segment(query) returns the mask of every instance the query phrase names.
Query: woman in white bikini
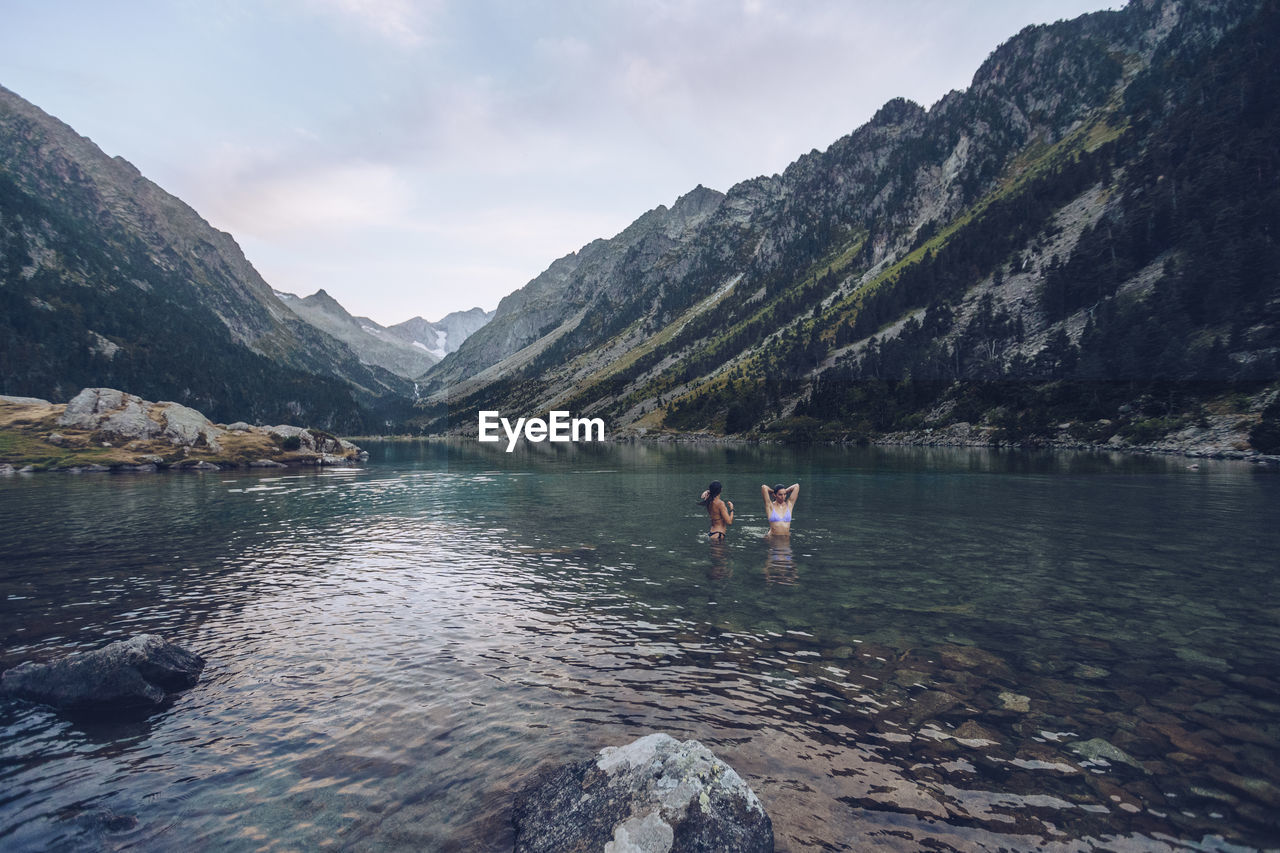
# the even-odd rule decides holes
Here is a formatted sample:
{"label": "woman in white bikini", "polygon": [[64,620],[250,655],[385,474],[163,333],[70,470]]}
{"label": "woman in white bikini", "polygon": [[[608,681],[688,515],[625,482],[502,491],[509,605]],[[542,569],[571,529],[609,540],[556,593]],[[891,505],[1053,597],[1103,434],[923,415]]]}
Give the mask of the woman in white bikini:
{"label": "woman in white bikini", "polygon": [[800,487],[798,483],[787,487],[776,485],[771,489],[768,485],[761,485],[762,495],[765,503],[766,513],[769,523],[771,536],[789,536],[793,510],[798,497]]}

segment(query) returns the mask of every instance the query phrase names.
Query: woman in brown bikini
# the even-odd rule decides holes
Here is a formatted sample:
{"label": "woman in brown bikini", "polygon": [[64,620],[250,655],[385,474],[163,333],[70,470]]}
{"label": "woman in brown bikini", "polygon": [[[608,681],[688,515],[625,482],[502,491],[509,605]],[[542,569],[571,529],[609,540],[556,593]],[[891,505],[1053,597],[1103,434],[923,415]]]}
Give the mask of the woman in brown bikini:
{"label": "woman in brown bikini", "polygon": [[727,527],[733,523],[734,514],[733,501],[725,501],[719,497],[723,485],[718,481],[713,481],[703,493],[699,502],[702,506],[706,507],[710,517],[710,529],[708,535],[712,542],[723,541],[727,532]]}

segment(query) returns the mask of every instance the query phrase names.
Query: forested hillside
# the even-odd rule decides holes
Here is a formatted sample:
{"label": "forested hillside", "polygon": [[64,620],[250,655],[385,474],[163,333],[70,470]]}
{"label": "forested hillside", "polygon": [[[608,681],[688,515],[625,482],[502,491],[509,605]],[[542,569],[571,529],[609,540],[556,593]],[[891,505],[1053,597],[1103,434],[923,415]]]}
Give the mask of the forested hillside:
{"label": "forested hillside", "polygon": [[[860,352],[847,354],[820,376],[797,412],[824,422],[837,419],[870,431],[896,428],[939,400],[955,403],[951,418],[974,421],[997,408],[999,424],[1014,436],[1044,434],[1060,420],[1081,421],[1082,436],[1100,438],[1091,422],[1114,417],[1120,407],[1137,399],[1148,417],[1132,425],[1139,440],[1152,438],[1226,386],[1247,392],[1280,376],[1280,147],[1280,17],[1272,5],[1201,62],[1172,60],[1147,71],[1127,89],[1124,110],[1129,124],[1124,135],[1091,153],[1081,153],[1021,194],[1021,214],[1007,203],[989,211],[865,303],[851,327],[839,329],[835,342],[870,337]],[[1029,243],[1046,221],[1045,208],[1095,185],[1112,200],[1066,256],[1037,260]],[[1023,318],[1011,316],[1000,298],[1002,279],[1040,262],[1036,297],[1040,314],[1054,331],[1033,356],[1026,353]],[[953,306],[976,280],[993,277],[979,305],[958,328]],[[928,307],[922,318],[881,342],[873,334],[908,308]],[[1138,277],[1143,285],[1120,292]]]}
{"label": "forested hillside", "polygon": [[[995,50],[965,92],[953,92],[927,111],[905,100],[889,103],[863,128],[771,178],[755,179],[700,201],[698,222],[660,207],[621,235],[559,262],[536,285],[575,294],[571,308],[479,361],[469,378],[451,374],[422,412],[427,430],[469,429],[479,407],[529,414],[555,406],[607,417],[616,429],[697,431],[807,439],[851,440],[899,431],[979,425],[991,439],[1149,442],[1229,412],[1249,420],[1257,449],[1271,448],[1275,405],[1257,422],[1275,393],[1280,347],[1280,257],[1278,253],[1277,4],[1230,0],[1196,4],[1164,0],[1026,30]],[[491,328],[514,328],[522,310],[515,299]],[[462,362],[467,345],[428,375]]]}

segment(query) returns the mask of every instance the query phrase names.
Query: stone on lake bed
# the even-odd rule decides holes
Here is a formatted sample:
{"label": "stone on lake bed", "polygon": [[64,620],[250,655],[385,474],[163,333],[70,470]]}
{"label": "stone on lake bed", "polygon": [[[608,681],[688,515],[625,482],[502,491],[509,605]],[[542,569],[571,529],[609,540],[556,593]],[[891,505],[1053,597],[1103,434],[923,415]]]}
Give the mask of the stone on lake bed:
{"label": "stone on lake bed", "polygon": [[718,851],[747,853],[774,850],[772,823],[756,795],[737,773],[696,740],[680,742],[666,734],[651,734],[627,745],[602,749],[595,758],[565,765],[536,781],[517,796],[513,814],[516,853],[582,850],[635,853],[642,851]]}
{"label": "stone on lake bed", "polygon": [[1225,659],[1205,654],[1194,649],[1183,647],[1174,648],[1175,655],[1183,662],[1219,671],[1227,671],[1231,668],[1229,662]]}
{"label": "stone on lake bed", "polygon": [[990,745],[999,745],[1003,740],[1001,736],[990,729],[985,727],[973,720],[969,720],[958,727],[953,736],[965,745],[978,747]]}
{"label": "stone on lake bed", "polygon": [[64,710],[151,708],[161,704],[169,693],[195,686],[205,663],[203,658],[156,635],[145,634],[114,642],[97,650],[72,654],[48,663],[27,662],[4,672],[0,680],[0,692],[13,697],[42,703]]}
{"label": "stone on lake bed", "polygon": [[1240,776],[1220,766],[1211,766],[1208,771],[1210,777],[1231,787],[1237,791],[1273,809],[1280,810],[1280,788],[1274,783],[1262,778]]}
{"label": "stone on lake bed", "polygon": [[1236,757],[1228,750],[1215,744],[1175,723],[1152,723],[1152,728],[1169,739],[1177,751],[1191,755],[1199,760],[1219,762],[1225,764],[1232,764]]}
{"label": "stone on lake bed", "polygon": [[998,675],[1007,674],[1009,670],[1008,664],[998,656],[972,645],[947,645],[939,649],[939,653],[944,662],[952,666],[967,670],[974,670],[987,675]]}
{"label": "stone on lake bed", "polygon": [[1001,703],[1003,709],[1017,712],[1026,713],[1030,711],[1030,697],[1005,691],[998,694],[998,698]]}
{"label": "stone on lake bed", "polygon": [[916,696],[908,718],[912,725],[919,725],[923,722],[939,716],[961,704],[960,699],[944,691],[929,690]]}
{"label": "stone on lake bed", "polygon": [[899,669],[893,674],[892,681],[900,686],[908,688],[917,687],[926,687],[930,684],[931,678],[927,673],[915,670],[905,669]]}
{"label": "stone on lake bed", "polygon": [[1078,755],[1090,761],[1095,761],[1102,759],[1112,763],[1123,763],[1146,772],[1142,764],[1137,761],[1122,750],[1101,738],[1094,738],[1089,740],[1076,742],[1069,745],[1070,749]]}

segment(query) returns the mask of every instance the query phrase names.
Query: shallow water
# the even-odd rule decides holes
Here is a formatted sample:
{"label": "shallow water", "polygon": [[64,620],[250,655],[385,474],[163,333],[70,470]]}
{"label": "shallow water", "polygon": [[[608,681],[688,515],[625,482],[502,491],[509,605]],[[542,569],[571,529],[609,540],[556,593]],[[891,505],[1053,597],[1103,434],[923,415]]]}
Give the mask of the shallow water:
{"label": "shallow water", "polygon": [[[537,771],[656,730],[705,742],[750,781],[772,816],[780,850],[1081,850],[1250,849],[1280,845],[1280,581],[1275,570],[1280,477],[1245,464],[1163,459],[911,449],[813,450],[631,445],[482,453],[473,442],[372,445],[373,461],[362,468],[278,474],[49,475],[0,481],[0,668],[91,647],[134,633],[159,632],[209,658],[201,684],[146,720],[74,722],[25,703],[0,702],[0,849],[96,849],[511,849],[511,793]],[[791,543],[767,542],[758,484],[802,481]],[[696,494],[715,477],[740,512],[725,546],[709,546]]]}

